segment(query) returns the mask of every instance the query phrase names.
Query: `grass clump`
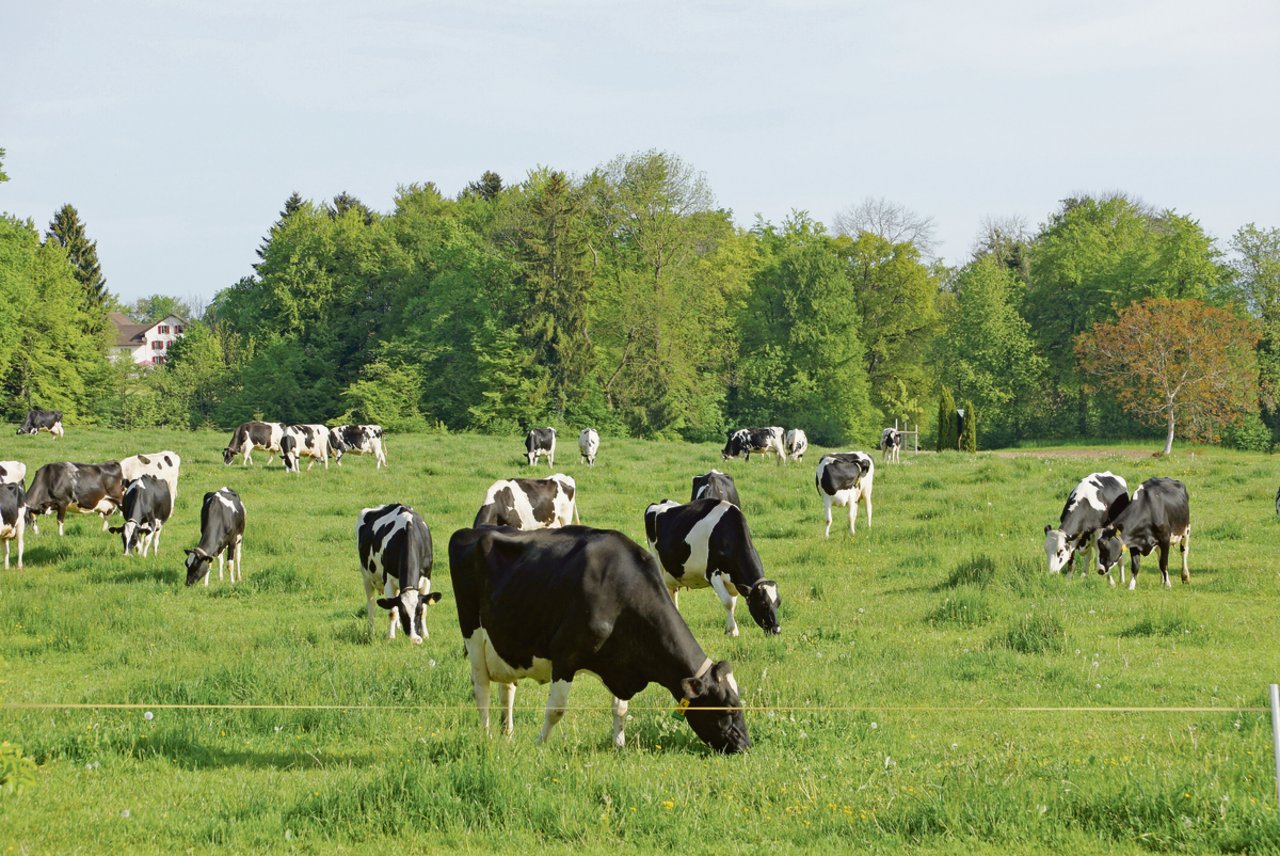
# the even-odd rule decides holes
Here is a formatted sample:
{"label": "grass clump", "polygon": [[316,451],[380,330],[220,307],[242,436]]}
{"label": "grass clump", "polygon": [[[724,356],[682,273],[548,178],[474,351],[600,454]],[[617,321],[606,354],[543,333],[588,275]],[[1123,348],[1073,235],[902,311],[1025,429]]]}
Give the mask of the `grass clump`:
{"label": "grass clump", "polygon": [[1132,626],[1120,632],[1120,636],[1128,638],[1137,637],[1183,637],[1199,634],[1201,627],[1193,620],[1185,609],[1167,609],[1158,611],[1148,611]]}
{"label": "grass clump", "polygon": [[940,588],[955,588],[962,585],[974,585],[985,588],[996,576],[996,563],[989,555],[981,554],[959,563]]}
{"label": "grass clump", "polygon": [[1033,612],[1024,615],[1003,634],[994,640],[995,645],[1020,653],[1029,654],[1060,653],[1065,650],[1066,644],[1065,628],[1057,617]]}
{"label": "grass clump", "polygon": [[927,616],[927,622],[932,625],[939,624],[947,624],[963,627],[972,627],[984,624],[991,620],[993,613],[985,596],[980,592],[969,592],[963,591],[945,598],[943,602]]}

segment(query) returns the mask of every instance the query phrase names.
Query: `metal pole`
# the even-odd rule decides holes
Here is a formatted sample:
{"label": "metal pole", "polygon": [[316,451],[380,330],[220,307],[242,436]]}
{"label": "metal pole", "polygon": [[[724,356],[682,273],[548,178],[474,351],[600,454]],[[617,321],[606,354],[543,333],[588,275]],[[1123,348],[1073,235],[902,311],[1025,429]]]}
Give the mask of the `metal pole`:
{"label": "metal pole", "polygon": [[1273,739],[1276,769],[1277,796],[1278,806],[1280,806],[1280,685],[1270,683],[1269,690],[1273,729]]}

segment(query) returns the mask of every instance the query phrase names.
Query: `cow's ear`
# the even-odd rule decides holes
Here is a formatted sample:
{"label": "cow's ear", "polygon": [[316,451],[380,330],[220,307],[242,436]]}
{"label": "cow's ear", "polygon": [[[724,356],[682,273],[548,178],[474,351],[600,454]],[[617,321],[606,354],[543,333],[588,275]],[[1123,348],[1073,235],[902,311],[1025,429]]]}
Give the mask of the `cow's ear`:
{"label": "cow's ear", "polygon": [[747,586],[741,584],[735,583],[735,586],[738,592],[741,596],[746,597],[750,594],[751,588]]}
{"label": "cow's ear", "polygon": [[691,677],[682,679],[681,684],[685,699],[695,699],[701,696],[706,690],[707,686],[706,682],[703,678]]}
{"label": "cow's ear", "polygon": [[439,603],[442,599],[442,593],[437,591],[438,592],[431,592],[426,598],[426,603]]}
{"label": "cow's ear", "polygon": [[731,675],[732,671],[731,664],[725,659],[714,664],[711,670],[710,675],[712,680],[717,683],[725,683],[727,676]]}
{"label": "cow's ear", "polygon": [[1051,526],[1047,523],[1044,527],[1044,534],[1048,534],[1051,530]]}
{"label": "cow's ear", "polygon": [[184,549],[184,553],[189,556],[192,556],[196,555],[195,551],[190,549]]}
{"label": "cow's ear", "polygon": [[380,598],[375,601],[379,607],[389,610],[394,608],[400,603],[399,598]]}

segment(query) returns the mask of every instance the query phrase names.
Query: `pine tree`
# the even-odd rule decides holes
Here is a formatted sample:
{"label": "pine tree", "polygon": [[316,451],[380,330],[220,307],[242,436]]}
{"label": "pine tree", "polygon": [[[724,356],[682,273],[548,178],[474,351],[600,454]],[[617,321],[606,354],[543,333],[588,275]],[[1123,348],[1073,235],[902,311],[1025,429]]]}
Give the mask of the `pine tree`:
{"label": "pine tree", "polygon": [[944,387],[941,392],[938,416],[937,441],[937,451],[954,450],[958,447],[958,433],[959,429],[955,401],[949,388]]}
{"label": "pine tree", "polygon": [[503,182],[499,174],[487,169],[478,180],[469,182],[463,193],[467,195],[474,195],[486,201],[492,201],[503,190]]}
{"label": "pine tree", "polygon": [[336,219],[353,210],[358,211],[366,225],[371,225],[374,218],[372,210],[356,197],[344,191],[334,197],[330,212],[330,216]]}
{"label": "pine tree", "polygon": [[[259,259],[265,259],[267,250],[272,240],[290,216],[303,207],[304,201],[298,192],[294,191],[287,199],[278,219],[271,227],[269,231],[256,251]],[[257,262],[254,266],[255,270],[261,273],[261,264]]]}
{"label": "pine tree", "polygon": [[963,407],[964,412],[963,429],[959,441],[960,450],[968,452],[977,452],[976,412],[971,400],[966,400]]}
{"label": "pine tree", "polygon": [[66,251],[68,259],[74,269],[74,274],[84,291],[83,306],[94,316],[101,315],[109,301],[109,297],[96,252],[96,241],[89,241],[75,206],[67,204],[56,212],[46,234],[46,240],[56,240]]}

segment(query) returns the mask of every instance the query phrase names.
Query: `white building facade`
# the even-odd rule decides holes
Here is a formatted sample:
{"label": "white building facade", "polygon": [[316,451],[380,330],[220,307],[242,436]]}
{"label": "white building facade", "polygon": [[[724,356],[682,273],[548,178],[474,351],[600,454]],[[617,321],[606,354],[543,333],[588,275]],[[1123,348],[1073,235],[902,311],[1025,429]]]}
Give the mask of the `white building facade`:
{"label": "white building facade", "polygon": [[185,332],[188,322],[181,317],[171,314],[151,324],[136,324],[119,312],[110,315],[117,334],[111,357],[116,360],[127,358],[137,365],[159,365],[167,361],[168,350]]}

